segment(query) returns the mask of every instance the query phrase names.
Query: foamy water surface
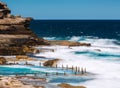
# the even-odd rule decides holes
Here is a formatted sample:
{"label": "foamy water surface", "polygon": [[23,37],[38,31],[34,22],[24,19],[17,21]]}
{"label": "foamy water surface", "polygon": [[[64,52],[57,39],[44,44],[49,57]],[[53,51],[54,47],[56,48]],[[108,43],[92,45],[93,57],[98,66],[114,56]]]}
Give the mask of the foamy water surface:
{"label": "foamy water surface", "polygon": [[[66,66],[67,65],[70,67],[74,66],[82,67],[86,67],[88,72],[94,75],[82,76],[83,77],[70,76],[49,76],[48,78],[50,83],[70,83],[74,85],[83,85],[87,87],[88,88],[120,88],[120,84],[119,86],[120,80],[120,42],[119,40],[111,39],[100,39],[96,37],[86,36],[88,37],[83,36],[79,37],[74,36],[72,37],[61,38],[51,37],[53,38],[49,37],[50,38],[45,37],[45,39],[54,40],[65,40],[82,42],[86,43],[90,43],[93,45],[90,47],[84,47],[86,46],[80,47],[81,46],[76,47],[72,47],[70,48],[66,46],[48,46],[36,47],[39,49],[44,48],[53,49],[56,51],[54,52],[48,52],[40,53],[35,55],[36,57],[43,56],[47,58],[48,59],[55,58],[60,59],[62,60],[58,63],[58,67],[62,67],[62,65]],[[46,72],[50,73],[54,73],[58,72],[62,74],[66,71],[69,74],[71,74],[71,71],[62,70],[58,68],[59,69],[42,67],[37,66],[40,64],[37,62],[28,62],[37,65],[33,67],[29,66],[17,65],[19,66],[0,66],[2,70],[1,71],[1,72],[8,71],[8,73],[10,68],[14,73],[20,71],[30,72],[32,73],[37,72],[46,73]],[[44,59],[42,58],[37,58],[40,59]]]}
{"label": "foamy water surface", "polygon": [[[73,36],[75,37],[69,38],[70,41],[76,41],[90,43],[93,45],[90,47],[72,47],[72,49],[69,48],[64,46],[53,46],[43,47],[46,48],[50,48],[55,49],[55,52],[49,52],[38,54],[36,55],[39,56],[43,56],[53,58],[59,58],[63,60],[59,63],[59,66],[63,65],[61,64],[72,66],[72,65],[75,66],[86,67],[88,72],[95,74],[93,77],[94,79],[83,82],[77,83],[73,83],[76,85],[84,85],[88,88],[120,88],[119,82],[120,82],[120,47],[119,41],[114,39],[105,39],[93,38],[89,37],[87,38],[81,37],[77,37]],[[54,39],[56,38],[53,38],[50,40]]]}

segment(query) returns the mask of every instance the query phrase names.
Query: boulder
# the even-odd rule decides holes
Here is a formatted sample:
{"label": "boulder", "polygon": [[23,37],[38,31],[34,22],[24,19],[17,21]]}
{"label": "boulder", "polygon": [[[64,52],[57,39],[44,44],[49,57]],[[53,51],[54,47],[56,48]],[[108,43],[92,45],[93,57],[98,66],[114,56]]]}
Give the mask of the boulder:
{"label": "boulder", "polygon": [[0,65],[2,65],[6,64],[7,61],[6,60],[4,57],[0,57]]}
{"label": "boulder", "polygon": [[43,65],[47,67],[54,67],[58,64],[56,63],[61,59],[53,59],[55,60],[50,60],[46,61]]}

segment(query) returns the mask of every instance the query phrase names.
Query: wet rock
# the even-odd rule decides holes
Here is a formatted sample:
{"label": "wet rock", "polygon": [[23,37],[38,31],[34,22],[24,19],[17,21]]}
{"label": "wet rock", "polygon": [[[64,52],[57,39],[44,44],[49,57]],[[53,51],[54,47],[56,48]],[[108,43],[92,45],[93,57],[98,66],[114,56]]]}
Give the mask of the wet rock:
{"label": "wet rock", "polygon": [[17,54],[16,59],[20,61],[20,60],[24,60],[27,61],[25,60],[30,61],[32,60],[32,61],[36,60],[36,59],[29,57],[25,55],[18,55]]}
{"label": "wet rock", "polygon": [[22,44],[32,46],[43,45],[50,45],[50,43],[48,41],[41,38],[32,38],[34,39],[30,39]]}
{"label": "wet rock", "polygon": [[32,53],[35,51],[36,51],[36,49],[28,46],[22,46],[23,50],[23,52]]}
{"label": "wet rock", "polygon": [[20,60],[21,59],[27,59],[29,57],[25,55],[18,55],[17,54],[16,59]]}
{"label": "wet rock", "polygon": [[20,47],[0,47],[0,55],[5,55],[3,56],[10,55],[25,55],[27,53],[22,51],[24,50]]}
{"label": "wet rock", "polygon": [[101,50],[99,49],[94,49],[97,51],[101,52]]}
{"label": "wet rock", "polygon": [[0,57],[0,65],[2,65],[6,64],[7,61],[6,60],[4,57]]}
{"label": "wet rock", "polygon": [[57,85],[60,86],[62,88],[85,88],[87,87],[81,86],[73,86],[69,84],[61,84]]}
{"label": "wet rock", "polygon": [[55,67],[56,66],[58,61],[60,61],[60,59],[53,59],[55,60],[50,60],[46,61],[43,65],[47,67]]}
{"label": "wet rock", "polygon": [[56,40],[58,41],[50,41],[51,46],[52,45],[56,45],[67,46],[91,46],[91,44],[89,43],[82,43],[69,41],[60,41]]}

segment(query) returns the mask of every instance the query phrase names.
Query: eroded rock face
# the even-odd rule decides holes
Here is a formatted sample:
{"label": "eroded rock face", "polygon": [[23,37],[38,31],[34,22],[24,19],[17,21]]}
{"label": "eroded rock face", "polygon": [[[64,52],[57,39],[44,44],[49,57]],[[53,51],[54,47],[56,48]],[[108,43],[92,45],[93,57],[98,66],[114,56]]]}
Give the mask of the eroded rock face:
{"label": "eroded rock face", "polygon": [[8,7],[7,9],[7,5],[4,3],[0,2],[0,19],[2,19],[9,16],[9,15],[11,11],[10,11]]}
{"label": "eroded rock face", "polygon": [[0,3],[0,34],[24,34],[22,33],[27,34],[29,34],[27,35],[32,34],[32,31],[26,29],[30,29],[28,28],[29,26],[29,24],[32,19],[32,18],[27,17],[29,18],[24,18],[20,16],[17,16],[11,15],[11,11],[7,6],[5,3],[1,2]]}
{"label": "eroded rock face", "polygon": [[11,15],[11,11],[7,6],[5,3],[1,2],[0,3],[0,55],[15,55],[20,54],[20,55],[22,54],[23,55],[27,53],[28,52],[24,52],[23,46],[28,46],[43,45],[49,45],[49,42],[41,38],[39,38],[31,31],[29,27],[30,23],[30,20],[31,22],[32,18],[23,18],[25,17]]}

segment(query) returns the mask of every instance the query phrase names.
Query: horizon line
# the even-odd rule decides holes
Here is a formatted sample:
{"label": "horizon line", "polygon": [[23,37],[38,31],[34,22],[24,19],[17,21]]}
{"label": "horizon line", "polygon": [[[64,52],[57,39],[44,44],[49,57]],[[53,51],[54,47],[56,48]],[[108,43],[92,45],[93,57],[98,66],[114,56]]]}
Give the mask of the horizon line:
{"label": "horizon line", "polygon": [[33,17],[33,20],[120,20],[120,19],[34,19]]}

